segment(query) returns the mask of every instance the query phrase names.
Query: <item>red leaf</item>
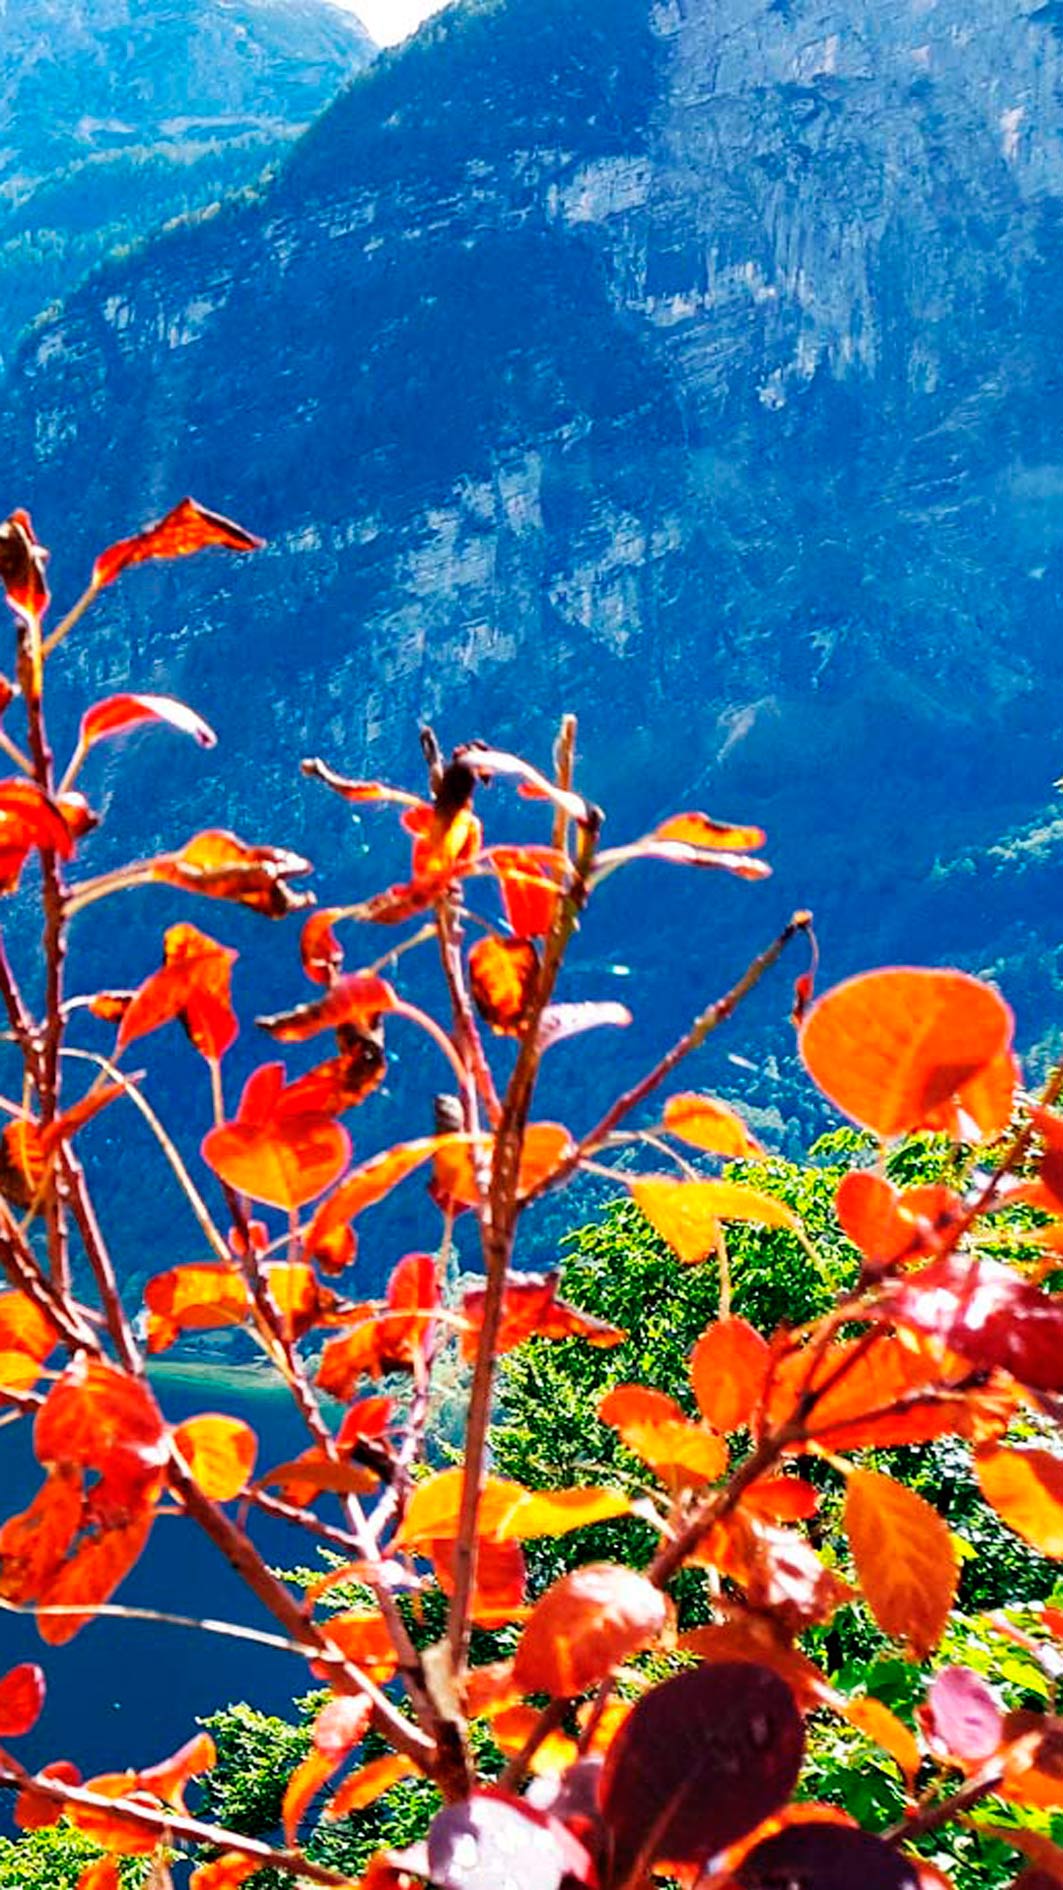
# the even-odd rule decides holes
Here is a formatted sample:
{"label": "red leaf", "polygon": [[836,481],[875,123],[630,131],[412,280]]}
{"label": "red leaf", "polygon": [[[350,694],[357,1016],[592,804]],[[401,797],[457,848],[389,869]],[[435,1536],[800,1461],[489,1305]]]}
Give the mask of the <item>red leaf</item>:
{"label": "red leaf", "polygon": [[985,1074],[1010,1052],[1014,1020],[1008,1007],[990,987],[960,971],[892,968],[856,976],[825,994],[813,1007],[800,1031],[798,1047],[814,1082],[842,1112],[880,1136],[889,1138],[924,1129],[940,1129],[959,1137],[963,1118],[971,1118],[976,1134],[991,1136],[1005,1129],[1010,1112],[1011,1088],[1003,1105],[1001,1088]]}
{"label": "red leaf", "polygon": [[93,568],[92,587],[97,590],[107,587],[126,568],[150,559],[182,557],[215,545],[244,553],[261,548],[265,542],[230,520],[201,506],[193,498],[185,498],[160,520],[128,538],[112,544],[97,559]]}
{"label": "red leaf", "polygon": [[747,854],[720,849],[710,849],[675,840],[665,840],[651,837],[628,845],[602,851],[597,857],[595,871],[590,881],[593,887],[598,877],[619,867],[639,860],[653,860],[671,864],[724,871],[747,880],[762,880],[772,875],[768,864]]}
{"label": "red leaf", "polygon": [[35,1420],[33,1436],[35,1454],[41,1464],[72,1466],[105,1470],[116,1451],[139,1454],[145,1482],[156,1483],[167,1454],[166,1430],[161,1413],[147,1384],[105,1361],[79,1354],[54,1384]]}
{"label": "red leaf", "polygon": [[238,954],[187,923],[171,926],[164,935],[164,965],[144,982],[124,1012],[116,1042],[116,1056],[137,1039],[157,1029],[173,1018],[180,1018],[193,1045],[207,1060],[220,1060],[238,1035],[238,1022],[231,1003],[231,973]]}
{"label": "red leaf", "polygon": [[0,1738],[17,1737],[29,1732],[37,1721],[45,1700],[45,1677],[40,1667],[31,1663],[23,1663],[9,1670],[0,1680]]}
{"label": "red leaf", "polygon": [[284,1013],[256,1018],[257,1024],[277,1041],[284,1043],[302,1042],[325,1029],[352,1024],[360,1028],[374,1028],[382,1014],[393,1009],[396,1002],[395,991],[386,981],[372,974],[349,974],[335,982],[324,996]]}
{"label": "red leaf", "polygon": [[804,1727],[789,1688],[772,1669],[745,1661],[716,1663],[670,1678],[640,1698],[607,1752],[599,1797],[610,1842],[611,1879],[620,1884],[661,1862],[703,1865],[707,1857],[746,1835],[787,1801],[798,1777],[804,1750]]}
{"label": "red leaf", "polygon": [[0,526],[0,579],[10,606],[24,618],[39,622],[50,602],[45,575],[45,568],[49,553],[36,537],[29,512],[19,507]]}
{"label": "red leaf", "polygon": [[410,1254],[397,1264],[390,1277],[384,1308],[377,1310],[371,1307],[351,1309],[366,1315],[349,1334],[325,1345],[316,1381],[324,1390],[342,1399],[350,1396],[362,1374],[378,1376],[387,1371],[412,1368],[415,1356],[430,1349],[433,1315],[439,1307],[439,1289],[435,1258],[426,1254]]}
{"label": "red leaf", "polygon": [[[558,1272],[545,1274],[511,1274],[506,1279],[500,1325],[495,1344],[496,1355],[502,1355],[533,1337],[556,1339],[580,1336],[599,1348],[622,1344],[628,1335],[592,1315],[557,1300]],[[487,1286],[475,1285],[465,1290],[460,1309],[467,1325],[461,1336],[462,1357],[467,1361],[475,1359],[483,1315]]]}
{"label": "red leaf", "polygon": [[[95,1606],[108,1601],[145,1548],[154,1516],[149,1509],[87,1537],[44,1587],[38,1597],[37,1625],[41,1638],[51,1645],[63,1645],[92,1619]],[[50,1608],[85,1608],[85,1613],[49,1614],[41,1611]]]}
{"label": "red leaf", "polygon": [[0,1526],[0,1595],[19,1604],[35,1601],[52,1575],[60,1566],[81,1525],[83,1509],[82,1479],[79,1471],[60,1471],[50,1474],[28,1508]]}
{"label": "red leaf", "polygon": [[480,1014],[493,1029],[501,1034],[518,1034],[536,992],[539,975],[539,956],[531,940],[519,938],[506,939],[490,933],[477,942],[469,953],[468,966],[471,994]]}
{"label": "red leaf", "polygon": [[[808,1433],[832,1449],[887,1448],[928,1441],[955,1431],[968,1436],[980,1417],[981,1402],[998,1410],[1001,1403],[988,1388],[984,1393],[960,1392],[950,1398],[938,1350],[884,1335],[868,1347],[862,1339],[832,1345],[813,1368],[806,1353],[796,1349],[772,1366],[764,1421],[775,1427],[791,1418],[799,1402],[809,1394],[818,1394],[804,1422]],[[963,1365],[954,1367],[950,1376],[964,1375]]]}
{"label": "red leaf", "polygon": [[197,714],[177,699],[161,695],[120,693],[111,696],[93,705],[81,719],[78,747],[85,752],[100,740],[124,733],[146,722],[164,723],[190,736],[203,748],[215,747],[217,737],[209,725]]}
{"label": "red leaf", "polygon": [[1002,1368],[1026,1386],[1043,1391],[1063,1391],[1063,1299],[1040,1292],[1007,1268],[996,1263],[949,1254],[919,1272],[887,1285],[880,1304],[891,1320],[935,1336],[979,1370]]}
{"label": "red leaf", "polygon": [[526,847],[498,846],[488,849],[482,856],[483,864],[496,873],[506,916],[516,937],[526,939],[545,936],[551,929],[557,908],[560,889],[567,887],[572,875],[572,867],[567,855],[550,847]]}
{"label": "red leaf", "polygon": [[152,866],[152,879],[206,897],[220,898],[241,904],[272,918],[281,918],[314,902],[312,893],[293,890],[288,881],[313,871],[310,863],[289,850],[262,845],[249,845],[227,830],[210,829],[193,836],[177,854],[160,857]]}
{"label": "red leaf", "polygon": [[289,1779],[283,1798],[282,1817],[285,1840],[289,1847],[295,1844],[298,1827],[310,1804],[331,1777],[341,1761],[313,1748],[308,1755],[296,1768]]}
{"label": "red leaf", "polygon": [[193,1871],[189,1880],[189,1890],[236,1890],[262,1867],[260,1859],[229,1850]]}

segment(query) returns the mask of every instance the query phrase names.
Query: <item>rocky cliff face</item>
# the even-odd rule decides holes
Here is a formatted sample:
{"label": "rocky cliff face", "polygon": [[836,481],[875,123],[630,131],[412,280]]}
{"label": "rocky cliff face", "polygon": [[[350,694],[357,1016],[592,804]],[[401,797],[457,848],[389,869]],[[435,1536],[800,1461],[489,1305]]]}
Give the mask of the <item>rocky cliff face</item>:
{"label": "rocky cliff face", "polygon": [[[217,770],[143,751],[132,765],[152,791],[122,805],[135,851],[199,819],[219,791],[231,823],[286,838],[333,863],[326,893],[371,891],[365,826],[311,797],[295,771],[302,752],[320,751],[348,771],[416,775],[416,721],[433,717],[447,740],[479,732],[545,753],[558,711],[580,711],[585,776],[618,834],[641,830],[679,803],[766,825],[778,876],[765,888],[615,881],[587,945],[586,992],[620,958],[646,1029],[615,1055],[617,1071],[667,1034],[799,902],[818,907],[829,978],[880,957],[953,958],[997,971],[1038,1037],[1059,1014],[1059,835],[1049,785],[1063,758],[1063,487],[1058,248],[1063,208],[1063,41],[1057,9],[991,0],[468,0],[372,67],[305,138],[264,200],[167,237],[102,275],[26,345],[7,384],[4,434],[11,503],[27,502],[56,550],[54,573],[73,590],[98,544],[190,490],[271,537],[260,560],[133,573],[66,657],[70,682],[171,688],[214,716],[223,739]],[[754,1013],[752,1099],[799,1110],[771,1057],[779,1039]]]}
{"label": "rocky cliff face", "polygon": [[118,243],[129,244],[174,216],[201,209],[232,189],[251,183],[283,152],[352,75],[367,64],[375,48],[353,15],[324,0],[17,0],[0,4],[0,106],[4,128],[0,157],[0,353],[10,357],[19,329],[49,302],[68,293],[91,265]]}

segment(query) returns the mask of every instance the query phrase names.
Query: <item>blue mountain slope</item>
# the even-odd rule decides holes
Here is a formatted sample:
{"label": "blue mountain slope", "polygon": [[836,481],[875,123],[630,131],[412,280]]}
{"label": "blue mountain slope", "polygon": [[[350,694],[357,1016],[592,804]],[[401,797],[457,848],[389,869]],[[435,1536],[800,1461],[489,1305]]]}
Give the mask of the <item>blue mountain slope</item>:
{"label": "blue mountain slope", "polygon": [[[640,1028],[603,1048],[611,1076],[625,1076],[800,903],[818,909],[828,978],[880,958],[955,959],[997,972],[1025,1015],[1025,1041],[1045,1037],[1058,1013],[1059,829],[1051,784],[1063,757],[1063,489],[1060,375],[1063,44],[1047,16],[996,0],[855,0],[468,0],[360,77],[308,135],[263,200],[172,233],[97,277],[26,344],[6,384],[2,426],[12,502],[29,502],[71,592],[100,544],[190,489],[271,538],[260,559],[132,573],[63,660],[70,726],[76,688],[137,684],[184,693],[219,724],[218,763],[143,744],[119,800],[117,757],[99,757],[92,785],[121,812],[127,851],[144,852],[211,818],[298,844],[328,865],[324,894],[356,897],[404,870],[400,846],[374,867],[361,825],[298,778],[301,754],[417,783],[417,720],[435,718],[445,741],[481,732],[545,756],[561,708],[580,711],[584,776],[620,838],[684,803],[767,826],[777,877],[765,888],[669,879],[662,867],[610,886],[569,995],[615,994],[607,965],[628,963]],[[808,1127],[806,1104],[777,1065],[786,995],[778,986],[733,1046],[758,1066],[739,1079],[720,1053],[701,1073]],[[156,902],[119,939],[131,977],[149,968],[163,908]],[[591,1060],[558,1050],[558,1094],[577,1117],[590,1105]],[[283,1002],[297,977],[293,941],[288,987],[277,970],[247,974]]]}

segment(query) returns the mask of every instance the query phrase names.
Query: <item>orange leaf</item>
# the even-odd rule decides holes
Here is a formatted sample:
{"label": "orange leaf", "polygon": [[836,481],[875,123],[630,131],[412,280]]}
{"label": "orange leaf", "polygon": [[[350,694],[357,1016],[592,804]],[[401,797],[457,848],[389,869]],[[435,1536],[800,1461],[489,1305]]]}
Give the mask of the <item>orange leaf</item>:
{"label": "orange leaf", "polygon": [[93,568],[92,585],[97,591],[109,585],[127,568],[150,559],[182,557],[215,546],[245,553],[261,548],[264,541],[229,519],[205,508],[192,498],[186,497],[161,519],[132,536],[114,543],[97,558]]}
{"label": "orange leaf", "polygon": [[[870,1345],[863,1339],[832,1345],[813,1368],[805,1352],[793,1351],[772,1366],[764,1420],[774,1427],[789,1419],[804,1396],[833,1381],[818,1397],[804,1420],[807,1433],[833,1449],[885,1448],[928,1441],[955,1431],[969,1436],[982,1411],[996,1408],[1005,1423],[1011,1400],[998,1398],[987,1388],[984,1393],[960,1392],[950,1398],[938,1349],[883,1334]],[[969,1377],[968,1367],[956,1362],[956,1376]]]}
{"label": "orange leaf", "polygon": [[716,850],[756,851],[766,843],[766,834],[758,826],[739,826],[715,820],[701,812],[688,812],[672,816],[654,830],[654,837],[660,840],[677,842],[696,847],[700,846]]}
{"label": "orange leaf", "polygon": [[356,973],[339,978],[323,996],[287,1012],[257,1018],[256,1023],[277,1041],[285,1043],[301,1042],[327,1028],[337,1029],[346,1024],[373,1028],[382,1014],[393,1009],[396,1002],[395,992],[387,982],[374,974]]}
{"label": "orange leaf", "polygon": [[305,1261],[272,1263],[263,1270],[282,1335],[288,1341],[295,1341],[304,1336],[316,1324],[329,1320],[339,1303],[332,1291],[319,1283],[312,1268]]}
{"label": "orange leaf", "polygon": [[236,1266],[219,1263],[194,1263],[172,1269],[149,1280],[144,1289],[145,1304],[148,1310],[148,1351],[157,1353],[172,1344],[182,1330],[202,1330],[241,1324],[250,1313],[251,1301],[245,1281]]}
{"label": "orange leaf", "polygon": [[748,1424],[764,1393],[771,1354],[768,1344],[745,1319],[731,1317],[711,1324],[695,1345],[690,1364],[692,1386],[701,1414],[713,1429],[725,1434]]}
{"label": "orange leaf", "polygon": [[226,1184],[253,1199],[289,1211],[307,1204],[335,1181],[350,1157],[350,1141],[344,1126],[327,1116],[311,1114],[288,1116],[259,1126],[236,1120],[209,1131],[201,1146],[202,1158]]}
{"label": "orange leaf", "polygon": [[26,1510],[8,1519],[0,1529],[0,1595],[19,1604],[34,1601],[61,1564],[81,1525],[83,1508],[82,1478],[78,1471],[63,1470],[51,1473]]}
{"label": "orange leaf", "polygon": [[285,1840],[289,1847],[294,1846],[298,1828],[308,1807],[334,1773],[340,1761],[317,1750],[312,1750],[305,1759],[296,1767],[289,1780],[283,1796],[282,1817]]}
{"label": "orange leaf", "polygon": [[[600,1488],[578,1488],[530,1492],[516,1482],[490,1477],[485,1484],[478,1517],[479,1535],[494,1541],[520,1540],[561,1535],[574,1529],[630,1513],[631,1501],[618,1492]],[[394,1539],[395,1548],[409,1548],[425,1542],[455,1538],[458,1530],[463,1473],[457,1468],[436,1473],[415,1486],[401,1527]]]}
{"label": "orange leaf", "polygon": [[[92,1619],[95,1606],[108,1601],[143,1551],[152,1527],[153,1513],[149,1510],[86,1537],[69,1560],[48,1580],[38,1596],[37,1627],[42,1639],[51,1645],[63,1645]],[[47,1608],[73,1608],[86,1612],[47,1614]]]}
{"label": "orange leaf", "polygon": [[147,1472],[166,1462],[166,1427],[149,1385],[108,1362],[80,1352],[55,1383],[35,1419],[33,1437],[35,1455],[41,1463],[103,1468],[115,1448],[141,1452]]}
{"label": "orange leaf", "polygon": [[688,1181],[660,1175],[626,1180],[629,1191],[646,1218],[682,1261],[690,1263],[703,1259],[713,1248],[721,1220],[736,1220],[797,1232],[800,1224],[793,1212],[780,1202],[745,1185],[717,1179]]}
{"label": "orange leaf", "polygon": [[238,1852],[228,1851],[194,1870],[190,1876],[188,1890],[237,1890],[249,1878],[262,1868],[261,1861]]}
{"label": "orange leaf", "polygon": [[316,1257],[321,1243],[367,1208],[384,1199],[399,1182],[451,1143],[464,1144],[469,1138],[445,1135],[429,1137],[396,1145],[351,1172],[332,1196],[316,1210],[307,1235],[305,1250],[308,1256]]}
{"label": "orange leaf", "polygon": [[87,1866],[80,1874],[77,1883],[77,1890],[120,1890],[121,1881],[118,1858],[113,1855],[106,1855]]}
{"label": "orange leaf", "polygon": [[217,1753],[214,1741],[208,1733],[202,1732],[189,1739],[175,1754],[137,1773],[137,1789],[149,1792],[163,1802],[184,1812],[184,1791],[190,1781],[213,1769],[217,1762]]}
{"label": "orange leaf", "polygon": [[144,982],[124,1012],[116,1041],[116,1057],[132,1042],[162,1026],[172,1018],[180,1018],[193,1045],[206,1059],[221,1059],[236,1038],[239,1026],[231,1002],[231,971],[238,954],[187,923],[171,926],[164,935],[164,965]]}
{"label": "orange leaf", "polygon": [[726,1470],[728,1457],[723,1440],[704,1428],[688,1421],[679,1407],[663,1393],[640,1385],[620,1385],[607,1392],[597,1408],[601,1420],[616,1429],[627,1447],[653,1470],[673,1493],[692,1484],[715,1480]]}
{"label": "orange leaf", "polygon": [[387,1754],[370,1762],[348,1777],[325,1809],[324,1815],[327,1820],[334,1822],[375,1802],[396,1783],[405,1778],[417,1775],[417,1768],[410,1758],[402,1754]]}
{"label": "orange leaf", "polygon": [[469,953],[468,968],[471,994],[479,1012],[492,1029],[501,1034],[518,1034],[536,992],[539,976],[539,956],[534,944],[527,938],[507,939],[491,933],[477,942]]}
{"label": "orange leaf", "polygon": [[737,1111],[718,1099],[694,1093],[685,1093],[669,1098],[665,1106],[663,1122],[669,1133],[702,1150],[726,1158],[762,1158],[766,1151],[751,1133]]}
{"label": "orange leaf", "polygon": [[85,752],[102,739],[122,734],[144,723],[164,723],[190,736],[203,748],[212,748],[217,743],[214,731],[201,717],[179,700],[162,695],[121,693],[110,696],[93,705],[81,719],[78,747]]}
{"label": "orange leaf", "polygon": [[17,1291],[0,1292],[0,1349],[4,1352],[21,1352],[38,1361],[45,1360],[54,1348],[58,1335],[49,1318],[25,1295]]}
{"label": "orange leaf", "polygon": [[[540,1726],[540,1713],[535,1707],[525,1704],[513,1704],[501,1707],[491,1715],[491,1738],[503,1753],[514,1756],[522,1751],[530,1734]],[[560,1732],[554,1731],[539,1739],[528,1765],[529,1772],[536,1776],[558,1778],[578,1761],[580,1754],[575,1740]]]}
{"label": "orange leaf", "polygon": [[956,1592],[959,1565],[948,1528],[935,1509],[913,1491],[879,1472],[854,1470],[846,1482],[845,1527],[863,1593],[879,1626],[890,1636],[909,1642],[920,1657],[928,1655],[936,1646],[947,1623]]}
{"label": "orange leaf", "polygon": [[1055,1559],[1063,1559],[1063,1460],[1042,1448],[999,1448],[985,1447],[975,1454],[976,1476],[985,1499],[1012,1530],[1041,1553]]}
{"label": "orange leaf", "polygon": [[366,1314],[351,1333],[325,1345],[316,1382],[333,1395],[346,1398],[352,1394],[359,1376],[367,1372],[377,1377],[384,1371],[412,1368],[416,1354],[426,1351],[431,1341],[432,1317],[439,1305],[439,1289],[435,1259],[432,1255],[412,1254],[400,1261],[390,1277],[385,1305],[379,1312],[372,1307],[351,1309]]}
{"label": "orange leaf", "polygon": [[[525,1599],[526,1563],[520,1546],[517,1542],[482,1540],[477,1545],[475,1581],[470,1603],[470,1616],[475,1625],[488,1629],[510,1625],[521,1615]],[[426,1544],[422,1552],[433,1562],[441,1589],[448,1596],[455,1594],[453,1540],[446,1539]]]}
{"label": "orange leaf", "polygon": [[1004,1721],[1003,1776],[999,1794],[1012,1802],[1028,1807],[1055,1809],[1063,1808],[1063,1719],[1031,1711],[1021,1710],[1007,1714]]}
{"label": "orange leaf", "polygon": [[174,1431],[174,1440],[200,1490],[215,1502],[226,1502],[240,1494],[251,1478],[259,1444],[254,1430],[244,1421],[217,1414],[201,1414],[185,1421]]}
{"label": "orange leaf", "polygon": [[[19,1792],[14,1805],[13,1819],[17,1829],[27,1831],[53,1827],[59,1823],[64,1814],[62,1804],[41,1792],[36,1791],[30,1786]],[[78,1786],[81,1782],[81,1775],[77,1767],[61,1759],[41,1768],[37,1775],[40,1779]]]}
{"label": "orange leaf", "polygon": [[[499,1356],[526,1342],[531,1337],[558,1339],[579,1336],[595,1347],[610,1347],[622,1344],[628,1335],[618,1329],[555,1298],[560,1275],[555,1271],[545,1274],[521,1273],[507,1276],[503,1299],[500,1327],[495,1342],[495,1355]],[[460,1309],[468,1327],[461,1334],[462,1357],[467,1361],[475,1359],[482,1322],[487,1286],[476,1285],[465,1290]]]}
{"label": "orange leaf", "polygon": [[376,1486],[377,1478],[367,1469],[352,1462],[336,1462],[317,1447],[312,1447],[296,1458],[278,1465],[259,1478],[257,1487],[279,1486],[283,1499],[301,1507],[307,1507],[319,1493],[326,1492],[340,1495],[365,1494]]}
{"label": "orange leaf", "polygon": [[8,1671],[0,1680],[0,1739],[21,1736],[30,1731],[37,1720],[45,1702],[45,1677],[40,1667],[32,1663],[22,1663]]}
{"label": "orange leaf", "polygon": [[599,1685],[619,1666],[660,1639],[671,1612],[666,1598],[646,1577],[622,1565],[601,1563],[580,1566],[553,1583],[535,1604],[518,1643],[512,1677],[523,1692],[544,1692],[560,1697],[572,1697]]}
{"label": "orange leaf", "polygon": [[27,855],[35,847],[68,860],[74,852],[73,839],[60,808],[33,783],[22,777],[0,781],[0,894],[16,890]]}
{"label": "orange leaf", "polygon": [[872,1696],[867,1695],[840,1703],[837,1709],[845,1720],[894,1759],[900,1768],[909,1787],[913,1786],[921,1761],[921,1755],[914,1735],[883,1702]]}
{"label": "orange leaf", "polygon": [[[475,1143],[469,1137],[451,1136],[437,1152],[434,1161],[433,1197],[452,1212],[478,1207],[480,1200],[473,1153],[478,1151],[489,1172],[493,1148],[492,1137],[485,1136]],[[558,1123],[542,1122],[528,1125],[524,1135],[517,1186],[518,1196],[524,1196],[544,1182],[575,1154],[575,1145],[567,1129]]]}
{"label": "orange leaf", "polygon": [[928,1128],[959,1135],[961,1111],[973,1118],[977,1132],[987,1136],[1001,1131],[999,1096],[989,1096],[983,1079],[987,1068],[1009,1052],[1013,1029],[1013,1016],[1001,997],[978,980],[958,971],[893,968],[856,976],[821,997],[808,1014],[799,1034],[800,1053],[815,1083],[842,1112],[880,1136],[889,1138]]}
{"label": "orange leaf", "polygon": [[[371,1680],[380,1685],[386,1684],[396,1672],[397,1659],[387,1626],[379,1613],[365,1610],[350,1610],[330,1617],[321,1624],[323,1632],[347,1660],[353,1663]],[[327,1663],[313,1663],[311,1670],[314,1674],[327,1680],[329,1676]]]}
{"label": "orange leaf", "polygon": [[199,895],[233,901],[276,919],[313,903],[313,894],[294,890],[288,882],[313,870],[310,863],[291,851],[266,845],[249,845],[227,830],[210,829],[193,836],[176,855],[163,856],[152,865],[152,879]]}
{"label": "orange leaf", "polygon": [[300,937],[300,957],[304,972],[310,980],[321,985],[332,986],[341,972],[344,960],[343,949],[333,930],[333,924],[342,909],[330,908],[312,914],[304,923]]}
{"label": "orange leaf", "polygon": [[845,1175],[837,1190],[835,1206],[840,1226],[873,1267],[884,1270],[902,1259],[913,1261],[939,1249],[945,1236],[963,1214],[963,1201],[943,1184],[913,1188],[901,1193],[884,1177],[862,1169]]}

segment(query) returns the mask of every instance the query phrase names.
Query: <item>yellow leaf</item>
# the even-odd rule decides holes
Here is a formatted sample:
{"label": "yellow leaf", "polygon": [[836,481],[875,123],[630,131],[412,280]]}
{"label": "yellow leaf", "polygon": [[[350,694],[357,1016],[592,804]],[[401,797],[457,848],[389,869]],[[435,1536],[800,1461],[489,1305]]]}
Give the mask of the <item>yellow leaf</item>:
{"label": "yellow leaf", "polygon": [[765,1150],[751,1133],[739,1114],[726,1103],[714,1097],[693,1093],[685,1093],[669,1098],[665,1106],[663,1122],[669,1133],[706,1152],[729,1158],[755,1158],[764,1156]]}
{"label": "yellow leaf", "polygon": [[798,1218],[782,1203],[747,1186],[718,1179],[688,1181],[662,1176],[652,1176],[632,1180],[627,1184],[634,1200],[659,1234],[670,1245],[682,1261],[689,1263],[703,1259],[714,1247],[720,1221],[736,1220],[800,1233]]}
{"label": "yellow leaf", "polygon": [[[574,1529],[631,1512],[630,1500],[616,1491],[590,1487],[532,1493],[516,1482],[488,1477],[482,1496],[478,1518],[479,1537],[495,1541],[530,1539],[539,1536],[556,1536]],[[394,1548],[407,1548],[422,1543],[456,1538],[458,1531],[462,1484],[460,1468],[437,1473],[415,1487],[401,1528],[394,1540]]]}
{"label": "yellow leaf", "polygon": [[862,1591],[878,1624],[887,1634],[910,1643],[918,1655],[926,1656],[939,1642],[954,1600],[958,1575],[957,1556],[944,1519],[920,1496],[882,1473],[857,1470],[848,1478],[844,1522]]}

